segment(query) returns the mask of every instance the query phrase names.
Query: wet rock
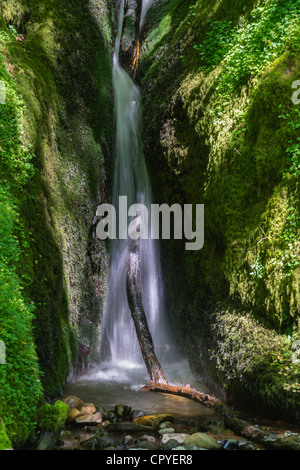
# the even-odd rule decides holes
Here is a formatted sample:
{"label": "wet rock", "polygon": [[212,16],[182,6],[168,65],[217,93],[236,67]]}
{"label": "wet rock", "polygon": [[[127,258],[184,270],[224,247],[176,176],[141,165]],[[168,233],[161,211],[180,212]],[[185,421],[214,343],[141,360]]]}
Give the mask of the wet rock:
{"label": "wet rock", "polygon": [[236,450],[238,449],[239,441],[235,439],[229,439],[227,440],[226,440],[221,443],[221,447],[225,450]]}
{"label": "wet rock", "polygon": [[143,416],[143,412],[140,410],[132,410],[131,415],[132,413],[132,419],[133,419]]}
{"label": "wet rock", "polygon": [[83,403],[83,400],[75,396],[71,395],[66,397],[65,397],[60,400],[66,403],[69,408],[69,409],[76,408],[80,408]]}
{"label": "wet rock", "polygon": [[76,424],[81,425],[98,425],[102,423],[102,417],[101,413],[97,413],[97,412],[91,415],[82,415],[75,419]]}
{"label": "wet rock", "polygon": [[117,423],[109,423],[106,428],[107,429],[112,432],[124,432],[129,433],[140,432],[144,433],[146,432],[153,431],[153,428],[152,428],[148,426],[143,426],[139,424],[135,423],[128,422],[128,423],[124,422],[124,423],[119,422]]}
{"label": "wet rock", "polygon": [[161,448],[158,445],[152,442],[146,441],[142,441],[138,443],[138,448],[142,450],[158,450]]}
{"label": "wet rock", "polygon": [[163,429],[172,428],[172,423],[169,421],[165,421],[167,422],[162,422],[160,425],[160,429]]}
{"label": "wet rock", "polygon": [[81,412],[76,408],[71,408],[69,411],[66,423],[69,424],[75,421],[75,419],[81,416]]}
{"label": "wet rock", "polygon": [[124,438],[124,444],[127,446],[133,445],[134,444],[134,440],[132,436],[130,435],[126,435]]}
{"label": "wet rock", "polygon": [[189,445],[198,447],[211,450],[215,450],[220,449],[220,446],[216,439],[204,433],[196,433],[187,437],[185,441],[184,440],[184,445]]}
{"label": "wet rock", "polygon": [[112,422],[116,422],[117,418],[114,412],[110,410],[107,410],[103,412],[102,413],[103,420]]}
{"label": "wet rock", "polygon": [[55,432],[53,431],[43,431],[41,435],[41,437],[38,444],[37,450],[53,450],[55,447],[58,441],[60,435],[60,431]]}
{"label": "wet rock", "polygon": [[167,434],[164,434],[162,438],[162,443],[163,445],[167,443],[168,441],[172,439],[177,441],[178,444],[183,444],[188,437],[190,435],[183,433],[171,433]]}
{"label": "wet rock", "polygon": [[144,441],[142,440],[146,441],[151,442],[155,444],[156,442],[156,441],[155,437],[154,437],[150,435],[145,435],[141,437],[140,440],[140,441]]}
{"label": "wet rock", "polygon": [[161,429],[157,432],[162,436],[166,434],[173,434],[175,433],[175,429],[173,428],[164,428],[166,429]]}
{"label": "wet rock", "polygon": [[255,450],[255,447],[252,442],[248,441],[239,441],[238,446],[238,450]]}
{"label": "wet rock", "polygon": [[163,447],[163,450],[171,450],[177,447],[178,447],[179,443],[176,439],[170,439],[165,443],[164,443],[162,447]]}
{"label": "wet rock", "polygon": [[110,446],[111,446],[112,443],[108,441],[101,436],[97,435],[95,435],[95,436],[85,441],[80,443],[80,444],[84,449],[89,450],[101,450]]}
{"label": "wet rock", "polygon": [[104,421],[103,421],[102,425],[104,428],[108,428],[111,423],[110,421],[106,420]]}
{"label": "wet rock", "polygon": [[166,421],[171,421],[171,423],[174,419],[174,416],[173,416],[169,414],[155,414],[157,415],[142,416],[134,419],[134,422],[145,426],[150,426],[154,428],[159,428],[160,424]]}
{"label": "wet rock", "polygon": [[114,411],[115,414],[118,419],[129,420],[132,418],[132,409],[131,407],[126,405],[119,404],[115,406]]}
{"label": "wet rock", "polygon": [[82,415],[91,415],[95,413],[96,412],[96,408],[94,404],[92,403],[83,403],[83,404],[80,409],[81,416]]}

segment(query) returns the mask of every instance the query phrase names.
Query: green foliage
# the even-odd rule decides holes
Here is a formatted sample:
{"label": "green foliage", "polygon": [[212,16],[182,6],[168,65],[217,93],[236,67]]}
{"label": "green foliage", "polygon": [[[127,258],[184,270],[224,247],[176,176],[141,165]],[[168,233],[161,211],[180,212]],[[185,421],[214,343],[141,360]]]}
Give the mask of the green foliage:
{"label": "green foliage", "polygon": [[201,44],[192,46],[199,52],[201,62],[205,63],[205,67],[218,65],[222,61],[229,51],[232,46],[232,40],[236,30],[230,21],[227,22],[223,20],[216,20],[208,23],[208,30],[206,34],[205,38]]}
{"label": "green foliage", "polygon": [[[287,147],[286,152],[289,158],[290,164],[289,170],[284,172],[284,176],[290,175],[296,177],[298,177],[300,173],[300,137],[296,135],[299,133],[300,125],[300,109],[295,105],[291,111],[277,116],[285,122],[286,135],[290,138],[288,141],[289,146]],[[279,106],[282,108],[282,105]]]}
{"label": "green foliage", "polygon": [[5,425],[3,421],[0,417],[0,451],[10,449],[12,446],[10,440],[7,435]]}
{"label": "green foliage", "polygon": [[250,83],[253,78],[261,74],[264,70],[270,64],[286,50],[294,51],[299,50],[300,38],[300,19],[299,14],[300,0],[271,0],[265,4],[253,10],[249,20],[241,16],[237,26],[233,27],[232,22],[220,21],[211,22],[206,36],[201,44],[193,46],[200,52],[200,58],[204,68],[208,66],[221,64],[224,69],[216,80],[215,87],[220,93],[229,95],[242,86]]}
{"label": "green foliage", "polygon": [[68,416],[69,410],[68,406],[64,402],[57,400],[54,405],[46,404],[42,406],[38,409],[37,416],[38,425],[42,431],[51,431],[56,432],[63,428],[64,425]]}
{"label": "green foliage", "polygon": [[[6,61],[0,53],[0,79],[4,84],[6,92],[6,98],[5,103],[0,106],[0,168],[2,181],[5,177],[14,183],[23,185],[33,174],[33,165],[31,161],[33,156],[29,148],[22,143],[23,133],[24,131],[21,122],[25,107],[24,101],[16,89],[16,84],[14,79],[15,71],[14,66]],[[4,31],[0,31],[0,46],[5,48],[6,43],[15,39],[15,33],[10,32],[10,34]]]}
{"label": "green foliage", "polygon": [[[16,231],[18,224],[18,213],[16,207],[16,203],[10,194],[8,186],[1,186],[0,191],[0,297],[1,301],[0,308],[0,338],[5,343],[6,353],[6,363],[0,366],[0,400],[3,404],[2,417],[6,425],[7,431],[13,442],[18,442],[21,433],[23,438],[27,438],[34,426],[34,417],[36,408],[42,395],[42,388],[39,376],[39,367],[32,335],[32,323],[34,307],[24,295],[23,287],[16,272],[20,253],[20,245],[17,240]],[[14,422],[22,422],[23,430],[20,434],[21,424],[15,436]]]}

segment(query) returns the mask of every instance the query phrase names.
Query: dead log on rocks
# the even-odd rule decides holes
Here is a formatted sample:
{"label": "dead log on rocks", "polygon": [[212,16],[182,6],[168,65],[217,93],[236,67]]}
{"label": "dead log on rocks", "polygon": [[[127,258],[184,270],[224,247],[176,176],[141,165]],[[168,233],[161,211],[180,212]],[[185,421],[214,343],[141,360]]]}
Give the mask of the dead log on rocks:
{"label": "dead log on rocks", "polygon": [[225,426],[236,433],[236,434],[254,442],[261,444],[263,448],[270,450],[300,450],[300,434],[292,434],[279,435],[274,432],[268,432],[264,431],[258,427],[244,420],[239,419],[232,416],[225,417]]}
{"label": "dead log on rocks", "polygon": [[220,401],[213,397],[207,394],[204,394],[188,387],[180,387],[167,384],[163,384],[150,382],[140,390],[145,391],[149,391],[156,392],[167,393],[191,399],[196,401],[208,407],[213,408],[221,407],[222,405]]}
{"label": "dead log on rocks", "polygon": [[131,239],[129,242],[128,247],[126,267],[126,286],[128,302],[137,335],[138,340],[144,361],[151,381],[159,383],[167,384],[167,382],[162,367],[155,354],[153,340],[148,325],[146,315],[144,309],[142,297],[141,262],[140,255],[140,239],[135,240]]}

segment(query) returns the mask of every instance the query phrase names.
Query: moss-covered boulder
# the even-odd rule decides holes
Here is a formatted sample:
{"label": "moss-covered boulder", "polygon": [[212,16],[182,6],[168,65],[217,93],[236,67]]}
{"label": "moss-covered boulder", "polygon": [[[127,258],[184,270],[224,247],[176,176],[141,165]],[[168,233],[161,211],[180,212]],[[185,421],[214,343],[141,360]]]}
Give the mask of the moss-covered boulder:
{"label": "moss-covered boulder", "polygon": [[159,427],[162,422],[169,421],[173,421],[175,417],[169,414],[157,414],[155,415],[142,416],[140,417],[134,418],[133,422],[139,424],[143,426],[147,426],[155,428],[159,428]]}
{"label": "moss-covered boulder", "polygon": [[189,446],[195,446],[200,448],[212,450],[216,450],[220,449],[220,446],[216,440],[212,437],[204,433],[194,433],[186,438],[184,442],[184,445]]}
{"label": "moss-covered boulder", "polygon": [[46,404],[39,408],[38,413],[38,425],[42,431],[49,431],[56,432],[62,429],[64,426],[68,417],[69,412],[69,408],[66,403],[59,400],[57,400],[54,405]]}

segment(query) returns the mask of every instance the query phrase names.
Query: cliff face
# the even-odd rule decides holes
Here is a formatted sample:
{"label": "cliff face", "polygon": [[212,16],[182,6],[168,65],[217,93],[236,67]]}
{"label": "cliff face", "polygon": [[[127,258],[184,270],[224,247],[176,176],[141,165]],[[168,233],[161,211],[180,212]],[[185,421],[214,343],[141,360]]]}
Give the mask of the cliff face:
{"label": "cliff face", "polygon": [[165,242],[163,252],[166,281],[170,307],[179,337],[188,353],[194,370],[228,399],[242,404],[252,399],[256,404],[293,412],[299,405],[299,366],[293,361],[299,329],[299,100],[295,100],[295,83],[300,77],[299,27],[298,2],[258,1],[229,2],[225,0],[184,2],[179,0],[167,1],[162,0],[154,5],[148,17],[138,73],[143,92],[145,152],[151,174],[156,203],[205,204],[205,246],[199,252],[185,252],[182,242]]}
{"label": "cliff face", "polygon": [[105,1],[55,1],[7,0],[0,5],[0,50],[0,78],[5,88],[5,102],[0,105],[1,121],[1,279],[2,294],[0,339],[6,344],[6,364],[0,367],[1,394],[0,413],[14,442],[22,440],[29,434],[34,411],[43,393],[49,396],[57,395],[70,372],[98,358],[102,312],[106,285],[108,258],[106,249],[93,238],[93,219],[98,205],[106,200],[111,160],[112,124],[111,49],[109,44],[112,36],[114,13]]}

